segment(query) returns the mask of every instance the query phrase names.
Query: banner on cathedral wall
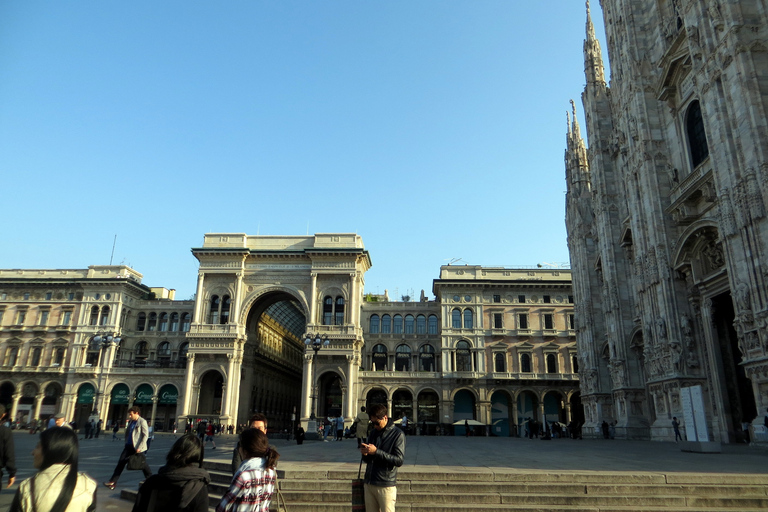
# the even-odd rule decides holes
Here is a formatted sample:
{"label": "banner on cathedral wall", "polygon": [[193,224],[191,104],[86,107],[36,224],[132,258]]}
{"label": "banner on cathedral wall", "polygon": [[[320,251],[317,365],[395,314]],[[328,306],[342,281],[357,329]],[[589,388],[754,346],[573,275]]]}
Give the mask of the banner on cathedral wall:
{"label": "banner on cathedral wall", "polygon": [[681,399],[683,407],[683,413],[685,424],[687,441],[710,442],[706,424],[706,418],[701,385],[681,388]]}

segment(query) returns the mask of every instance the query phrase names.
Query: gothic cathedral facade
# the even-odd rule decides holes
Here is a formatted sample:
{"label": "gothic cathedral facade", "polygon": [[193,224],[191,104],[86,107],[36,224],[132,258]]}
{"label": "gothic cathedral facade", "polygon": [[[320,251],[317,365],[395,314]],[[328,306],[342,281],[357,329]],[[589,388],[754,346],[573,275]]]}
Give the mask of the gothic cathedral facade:
{"label": "gothic cathedral facade", "polygon": [[618,437],[671,440],[671,419],[683,416],[681,388],[702,385],[709,437],[719,442],[739,442],[743,423],[753,424],[753,431],[764,436],[762,424],[768,402],[768,217],[768,10],[761,0],[602,0],[612,80],[607,83],[602,55],[587,4],[587,34],[584,46],[586,85],[582,95],[588,147],[582,137],[575,107],[569,116],[565,160],[567,183],[566,220],[576,306],[576,327],[586,431],[604,422],[617,422]]}

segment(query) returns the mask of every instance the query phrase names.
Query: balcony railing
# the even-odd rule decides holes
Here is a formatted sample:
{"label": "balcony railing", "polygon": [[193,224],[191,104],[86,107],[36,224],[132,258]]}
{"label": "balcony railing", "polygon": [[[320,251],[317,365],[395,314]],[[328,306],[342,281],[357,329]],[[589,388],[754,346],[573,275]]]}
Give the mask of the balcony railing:
{"label": "balcony railing", "polygon": [[176,360],[167,360],[163,359],[159,360],[125,360],[115,361],[112,366],[114,368],[176,368],[181,369],[186,368],[187,362],[187,358]]}

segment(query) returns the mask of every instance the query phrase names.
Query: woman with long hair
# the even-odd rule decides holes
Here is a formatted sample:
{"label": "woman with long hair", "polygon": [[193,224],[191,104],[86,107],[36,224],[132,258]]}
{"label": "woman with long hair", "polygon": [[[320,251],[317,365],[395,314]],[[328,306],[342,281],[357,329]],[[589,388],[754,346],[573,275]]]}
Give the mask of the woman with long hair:
{"label": "woman with long hair", "polygon": [[195,435],[189,434],[181,437],[176,441],[166,456],[166,465],[159,469],[158,473],[149,477],[140,487],[132,512],[208,512],[208,490],[207,486],[211,481],[209,473],[203,469],[204,449],[203,442]]}
{"label": "woman with long hair", "polygon": [[71,428],[61,427],[52,427],[40,433],[40,441],[32,452],[34,468],[39,468],[39,472],[21,483],[8,512],[95,512],[97,483],[85,474],[78,472],[78,442],[77,435]]}
{"label": "woman with long hair", "polygon": [[234,476],[229,489],[224,495],[216,508],[216,512],[268,512],[276,484],[276,473],[275,468],[280,455],[274,449],[269,446],[267,435],[260,430],[253,428],[248,428],[241,433],[239,447],[243,461]]}

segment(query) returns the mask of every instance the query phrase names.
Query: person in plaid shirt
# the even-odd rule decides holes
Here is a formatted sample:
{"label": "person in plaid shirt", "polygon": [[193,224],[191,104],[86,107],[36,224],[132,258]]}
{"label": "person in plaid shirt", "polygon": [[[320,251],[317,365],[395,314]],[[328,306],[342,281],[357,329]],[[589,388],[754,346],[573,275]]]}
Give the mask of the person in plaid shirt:
{"label": "person in plaid shirt", "polygon": [[276,481],[276,473],[275,469],[279,454],[275,449],[269,447],[267,436],[260,430],[250,427],[241,433],[239,444],[243,461],[234,476],[229,489],[224,495],[216,508],[216,512],[268,512],[272,496],[275,491]]}

